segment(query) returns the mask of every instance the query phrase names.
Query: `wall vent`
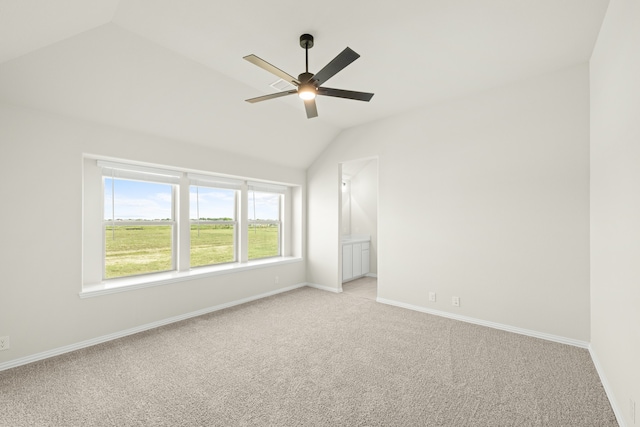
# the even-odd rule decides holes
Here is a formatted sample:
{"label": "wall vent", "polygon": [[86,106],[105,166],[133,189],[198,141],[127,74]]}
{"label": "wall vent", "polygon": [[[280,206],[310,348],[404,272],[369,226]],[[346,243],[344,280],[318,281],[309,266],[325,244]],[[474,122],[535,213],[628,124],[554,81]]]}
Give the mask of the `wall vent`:
{"label": "wall vent", "polygon": [[280,79],[275,82],[269,85],[273,88],[279,91],[287,91],[295,89],[297,87],[288,82],[283,80],[284,79]]}

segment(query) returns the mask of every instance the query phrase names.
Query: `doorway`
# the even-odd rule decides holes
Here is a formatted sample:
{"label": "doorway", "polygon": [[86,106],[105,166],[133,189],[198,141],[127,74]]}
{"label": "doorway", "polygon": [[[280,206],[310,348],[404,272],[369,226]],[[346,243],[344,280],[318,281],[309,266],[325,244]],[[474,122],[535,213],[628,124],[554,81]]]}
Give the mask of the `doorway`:
{"label": "doorway", "polygon": [[340,216],[339,220],[340,230],[340,274],[343,292],[358,290],[358,294],[377,295],[378,257],[378,158],[366,158],[347,162],[340,163]]}

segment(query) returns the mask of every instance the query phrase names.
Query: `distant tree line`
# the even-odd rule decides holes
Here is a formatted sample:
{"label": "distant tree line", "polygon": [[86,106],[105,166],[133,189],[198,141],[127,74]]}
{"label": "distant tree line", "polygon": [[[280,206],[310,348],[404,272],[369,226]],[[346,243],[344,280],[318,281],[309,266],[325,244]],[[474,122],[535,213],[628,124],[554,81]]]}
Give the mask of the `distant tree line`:
{"label": "distant tree line", "polygon": [[201,221],[233,221],[233,219],[228,217],[212,218],[207,217],[203,217],[198,219]]}

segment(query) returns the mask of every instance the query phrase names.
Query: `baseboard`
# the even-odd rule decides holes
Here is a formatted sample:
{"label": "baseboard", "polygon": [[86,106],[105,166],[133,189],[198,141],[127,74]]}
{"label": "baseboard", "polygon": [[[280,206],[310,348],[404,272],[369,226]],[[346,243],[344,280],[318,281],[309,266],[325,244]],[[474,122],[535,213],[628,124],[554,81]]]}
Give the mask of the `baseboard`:
{"label": "baseboard", "polygon": [[326,286],[312,283],[306,283],[306,286],[314,288],[321,290],[327,291],[335,293],[341,293],[343,289],[339,289]]}
{"label": "baseboard", "polygon": [[121,331],[50,350],[1,363],[0,364],[0,371],[9,369],[30,363],[49,358],[123,337],[155,328],[180,321],[217,311],[260,299],[297,289],[309,285],[306,283],[302,283],[287,287],[218,305],[195,311],[161,320]]}
{"label": "baseboard", "polygon": [[377,278],[377,273],[369,273],[365,274],[365,277],[368,277]]}
{"label": "baseboard", "polygon": [[438,316],[497,329],[551,341],[587,349],[590,346],[588,342],[560,336],[545,333],[493,322],[483,320],[432,309],[377,297],[376,301],[380,303],[391,305]]}
{"label": "baseboard", "polygon": [[613,392],[602,367],[595,351],[591,345],[589,345],[588,350],[606,394],[610,403],[615,416],[618,423],[620,427],[627,427],[623,416],[623,412],[617,402],[614,396]]}

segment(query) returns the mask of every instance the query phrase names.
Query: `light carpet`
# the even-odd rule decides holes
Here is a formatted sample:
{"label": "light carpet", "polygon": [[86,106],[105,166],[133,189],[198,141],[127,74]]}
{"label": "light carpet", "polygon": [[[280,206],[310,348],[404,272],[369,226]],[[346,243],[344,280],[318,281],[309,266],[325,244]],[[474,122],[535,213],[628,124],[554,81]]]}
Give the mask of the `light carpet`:
{"label": "light carpet", "polygon": [[166,326],[24,366],[0,372],[0,426],[32,426],[617,426],[613,413],[587,350],[385,305],[353,295],[331,293],[309,288],[303,288]]}

